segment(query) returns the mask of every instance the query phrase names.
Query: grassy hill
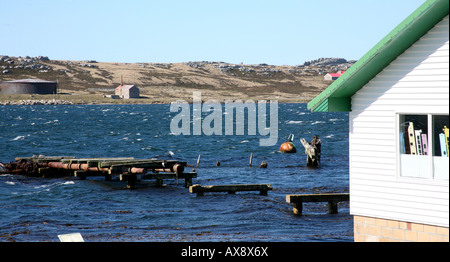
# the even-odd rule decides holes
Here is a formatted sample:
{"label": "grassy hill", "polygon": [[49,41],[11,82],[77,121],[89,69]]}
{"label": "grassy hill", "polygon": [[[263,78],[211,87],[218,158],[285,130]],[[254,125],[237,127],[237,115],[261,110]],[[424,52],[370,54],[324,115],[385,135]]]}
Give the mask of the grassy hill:
{"label": "grassy hill", "polygon": [[[92,61],[77,61],[51,60],[46,57],[16,57],[0,56],[0,80],[4,81],[28,78],[34,78],[59,82],[59,93],[55,98],[82,103],[169,103],[178,99],[192,100],[192,91],[201,91],[203,100],[215,99],[222,101],[229,99],[254,99],[275,99],[281,102],[307,102],[327,87],[331,82],[323,80],[323,76],[327,73],[345,69],[352,63],[342,63],[330,65],[317,64],[309,62],[298,66],[276,66],[264,64],[252,65],[232,64],[221,62],[152,63],[112,63]],[[142,98],[127,100],[116,100],[102,97],[114,93],[114,88],[119,85],[122,77],[124,84],[133,84],[139,87]],[[24,99],[30,99],[30,95],[0,95],[0,101]],[[35,95],[35,99],[50,99],[54,96],[41,96]]]}

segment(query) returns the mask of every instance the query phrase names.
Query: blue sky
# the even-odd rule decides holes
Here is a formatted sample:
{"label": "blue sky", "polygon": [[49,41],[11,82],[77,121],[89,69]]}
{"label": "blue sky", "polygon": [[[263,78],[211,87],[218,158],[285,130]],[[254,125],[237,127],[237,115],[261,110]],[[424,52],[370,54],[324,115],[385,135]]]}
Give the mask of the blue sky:
{"label": "blue sky", "polygon": [[256,64],[261,63],[276,65],[299,65],[305,61],[323,57],[339,57],[357,60],[404,19],[425,1],[425,0],[280,0],[274,1],[254,0],[156,0],[0,0],[0,55],[19,56],[34,56],[43,55],[55,60],[86,60],[91,59],[103,62],[127,62],[170,63],[194,61],[222,61],[232,63]]}

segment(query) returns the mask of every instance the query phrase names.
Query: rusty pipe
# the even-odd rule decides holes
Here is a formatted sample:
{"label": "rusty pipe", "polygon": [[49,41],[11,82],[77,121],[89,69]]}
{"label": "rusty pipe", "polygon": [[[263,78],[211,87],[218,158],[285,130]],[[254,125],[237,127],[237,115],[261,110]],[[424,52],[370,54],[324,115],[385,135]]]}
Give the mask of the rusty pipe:
{"label": "rusty pipe", "polygon": [[90,171],[105,172],[109,171],[109,168],[89,167],[88,164],[73,163],[69,163],[65,164],[60,162],[49,162],[47,163],[42,163],[41,166],[45,167],[58,168],[62,169],[79,170]]}
{"label": "rusty pipe", "polygon": [[183,173],[184,169],[184,168],[185,167],[180,164],[176,164],[172,166],[172,172],[174,172],[178,174],[179,174]]}
{"label": "rusty pipe", "polygon": [[148,171],[144,168],[143,168],[131,167],[133,168],[129,168],[128,171],[129,173],[133,173],[138,174],[146,173]]}
{"label": "rusty pipe", "polygon": [[[41,163],[40,166],[45,167],[57,168],[62,169],[79,170],[99,172],[107,172],[111,169],[109,168],[89,167],[88,164],[74,163],[51,162],[47,162],[49,163]],[[170,168],[159,168],[153,169],[154,171],[167,172],[174,172],[179,174],[183,172],[185,167],[179,164],[175,164]],[[146,168],[131,167],[127,169],[127,172],[132,173],[140,174],[148,172]]]}
{"label": "rusty pipe", "polygon": [[172,172],[180,174],[183,173],[184,169],[184,166],[180,164],[176,164],[171,167],[163,168],[156,168],[152,169],[153,171],[162,172]]}
{"label": "rusty pipe", "polygon": [[[46,163],[42,163],[41,166],[45,167],[58,168],[62,169],[79,170],[89,171],[100,172],[107,172],[111,169],[109,168],[89,167],[88,164],[72,163],[66,163],[66,164],[59,162],[50,162]],[[146,173],[146,169],[144,168],[140,168],[132,167],[127,170],[130,173],[137,173],[139,174]]]}

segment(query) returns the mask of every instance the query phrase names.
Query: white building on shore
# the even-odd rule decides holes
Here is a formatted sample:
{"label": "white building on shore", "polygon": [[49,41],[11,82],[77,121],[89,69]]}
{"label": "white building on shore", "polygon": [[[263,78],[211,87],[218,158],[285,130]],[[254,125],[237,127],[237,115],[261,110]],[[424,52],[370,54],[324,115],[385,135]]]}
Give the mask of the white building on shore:
{"label": "white building on shore", "polygon": [[449,100],[449,0],[428,0],[417,9],[369,51],[331,85],[308,104],[308,108],[315,112],[336,111],[349,111],[349,166],[350,188],[350,212],[354,217],[354,241],[415,241],[419,242],[432,241],[449,241],[449,160],[448,156]]}

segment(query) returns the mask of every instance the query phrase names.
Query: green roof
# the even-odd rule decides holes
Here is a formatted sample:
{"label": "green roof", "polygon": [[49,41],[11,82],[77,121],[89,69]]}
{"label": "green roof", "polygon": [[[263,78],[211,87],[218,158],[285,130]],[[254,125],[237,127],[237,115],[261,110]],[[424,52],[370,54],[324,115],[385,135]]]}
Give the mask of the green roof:
{"label": "green roof", "polygon": [[341,111],[351,111],[351,96],[353,95],[407,49],[429,31],[433,27],[445,17],[449,14],[449,0],[428,0],[418,8],[371,49],[340,77],[336,80],[325,90],[308,103],[307,108],[314,112]]}

